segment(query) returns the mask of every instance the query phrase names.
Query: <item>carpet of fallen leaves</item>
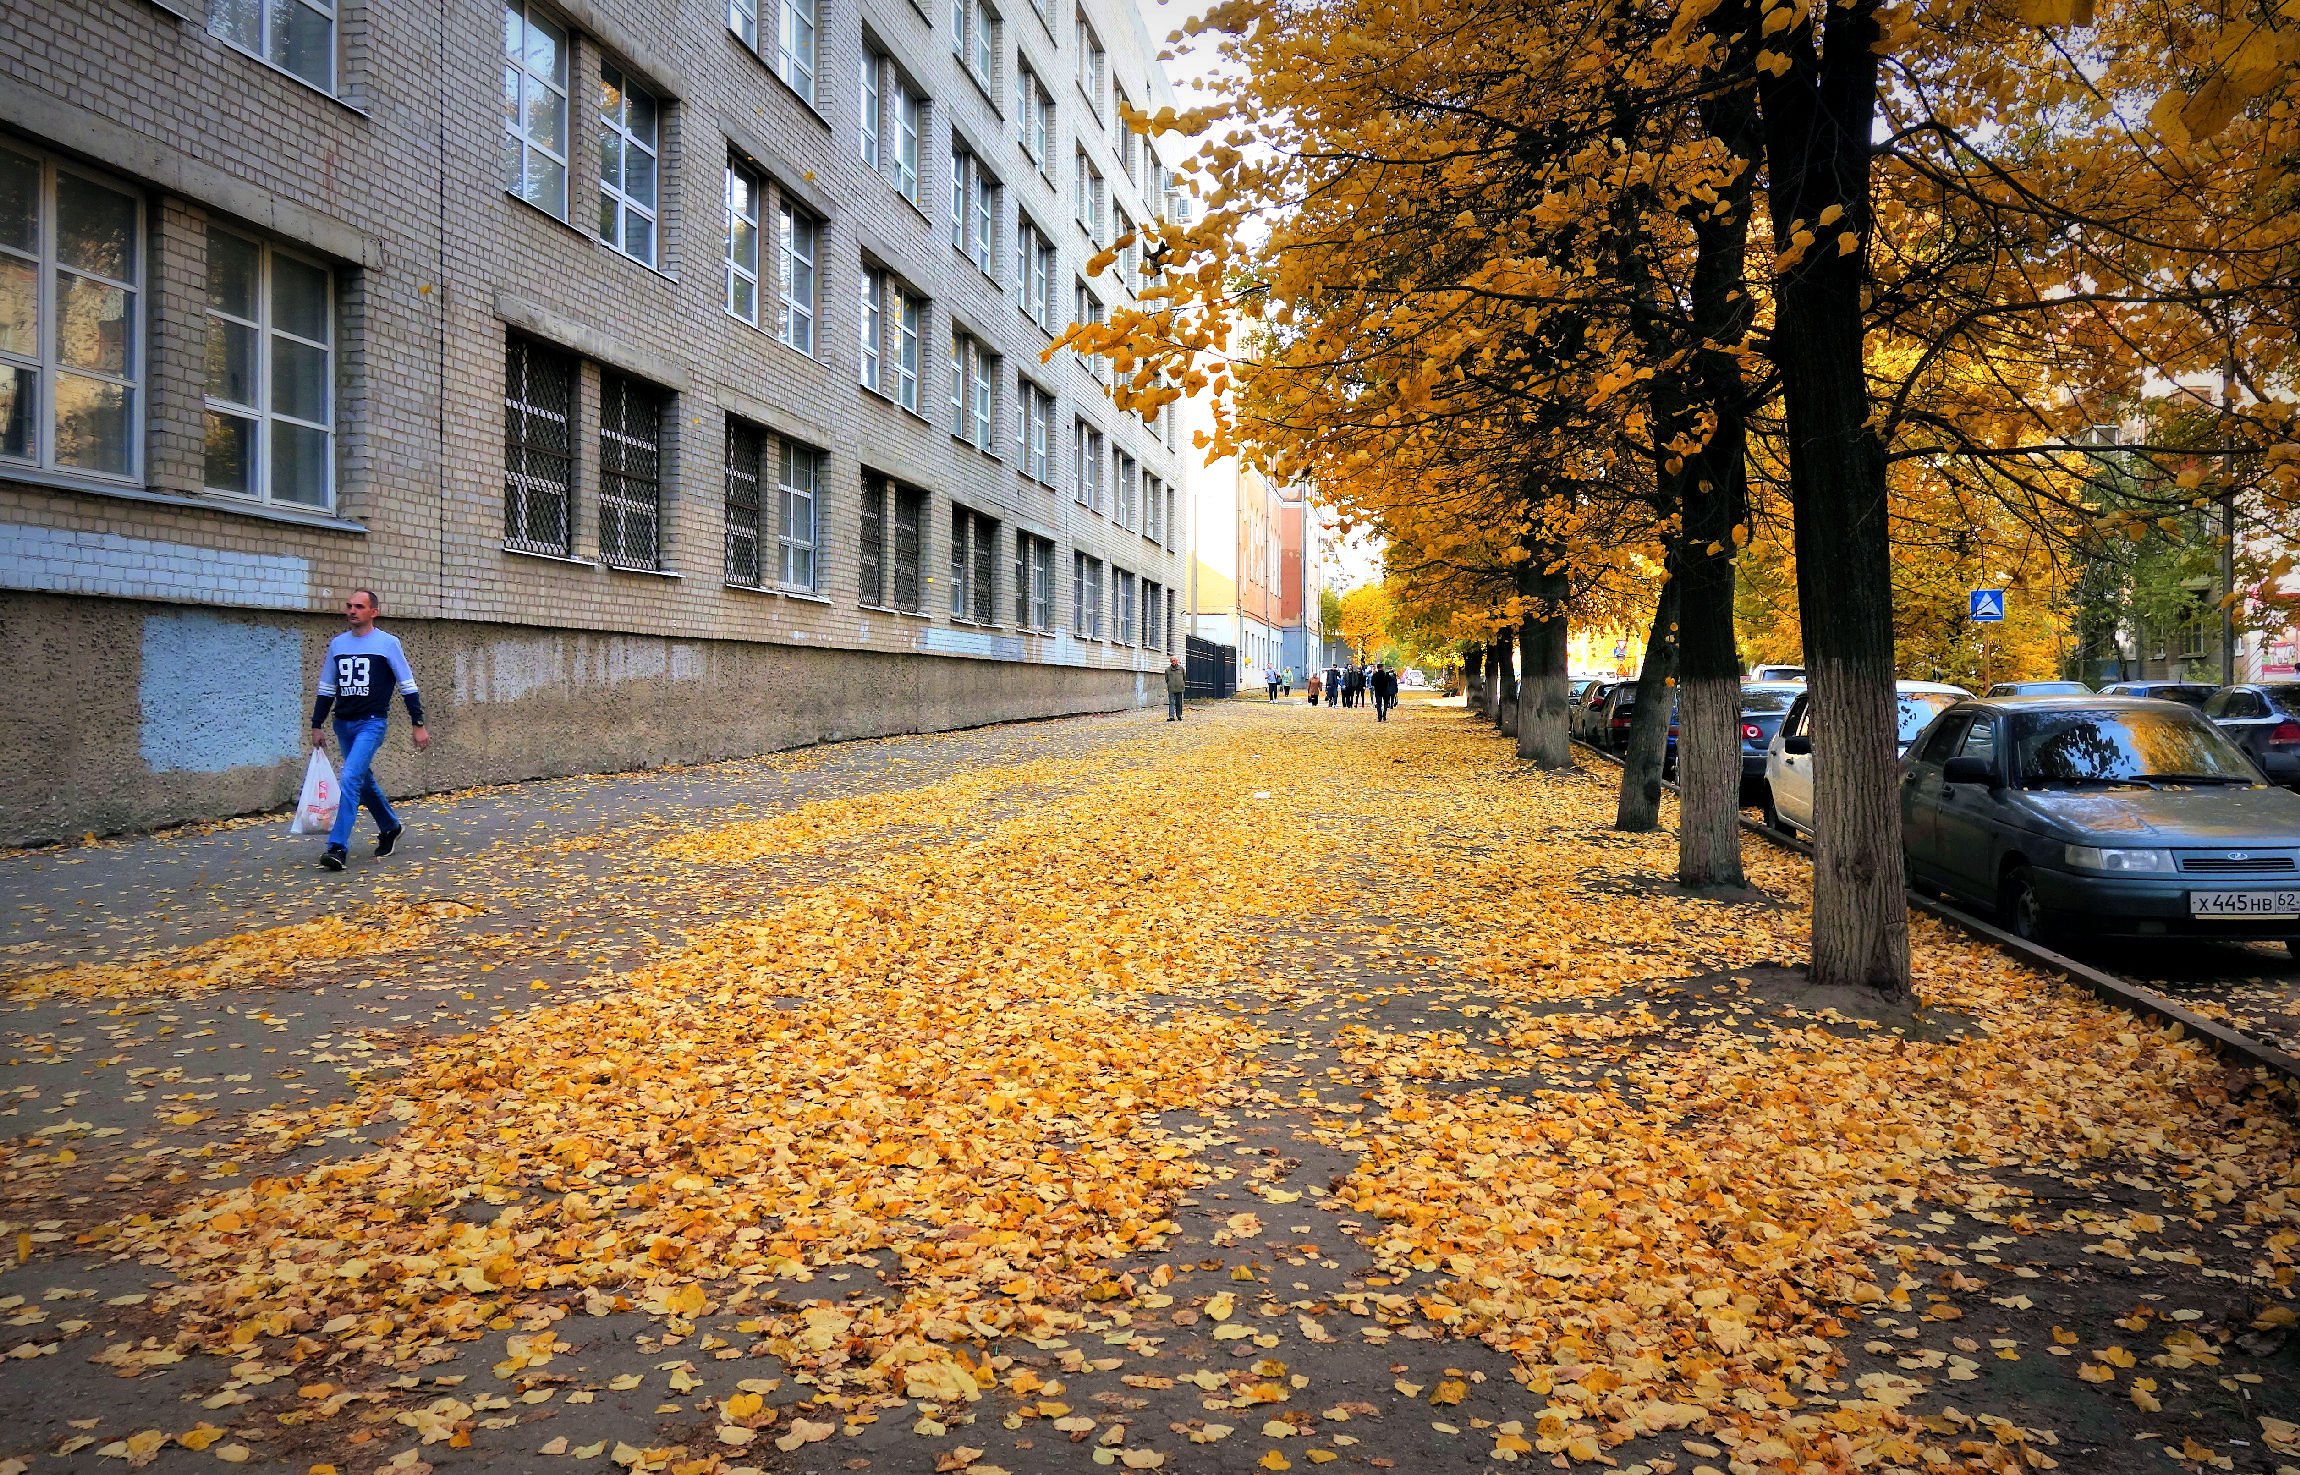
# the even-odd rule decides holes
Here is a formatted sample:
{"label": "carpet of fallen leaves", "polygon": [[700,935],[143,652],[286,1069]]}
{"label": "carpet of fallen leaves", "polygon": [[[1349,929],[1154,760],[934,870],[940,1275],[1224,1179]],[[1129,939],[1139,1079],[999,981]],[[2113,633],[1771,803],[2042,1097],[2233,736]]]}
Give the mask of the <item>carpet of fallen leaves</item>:
{"label": "carpet of fallen leaves", "polygon": [[[2038,1361],[2080,1395],[2095,1384],[2136,1413],[2161,1411],[2178,1375],[2218,1369],[2238,1337],[2281,1338],[2300,1286],[2300,1133],[2290,1086],[2231,1073],[2200,1046],[2058,985],[1922,915],[1911,918],[1922,1010],[1905,1015],[1795,992],[1807,903],[1805,862],[1751,841],[1749,894],[1686,896],[1669,884],[1673,841],[1611,832],[1609,773],[1533,774],[1457,713],[1412,708],[1386,727],[1289,707],[1142,725],[1107,757],[983,766],[924,786],[738,816],[641,843],[629,884],[680,894],[664,863],[734,871],[878,840],[872,863],[785,885],[697,923],[641,966],[468,1035],[422,1044],[402,1071],[333,1102],[252,1112],[250,1176],[37,1248],[145,1266],[156,1286],[94,1360],[122,1376],[208,1357],[235,1375],[204,1407],[228,1419],[251,1385],[295,1385],[296,1406],[272,1423],[151,1430],[93,1451],[140,1465],[170,1446],[246,1459],[285,1428],[332,1462],[404,1471],[518,1419],[509,1401],[588,1403],[594,1391],[539,1378],[596,1317],[645,1317],[648,1347],[773,1367],[717,1389],[701,1438],[633,1426],[612,1441],[513,1445],[525,1469],[601,1451],[637,1471],[805,1466],[811,1448],[902,1411],[924,1470],[991,1469],[976,1418],[1082,1446],[1067,1464],[1182,1469],[1373,1463],[1345,1404],[1313,1418],[1321,1348],[1475,1339],[1515,1371],[1500,1417],[1467,1418],[1476,1459],[1668,1473],[2055,1468],[2053,1420],[2017,1404],[1963,1413],[1952,1396],[1986,1362]],[[1339,1165],[1328,1181],[1254,1193],[1335,1214],[1370,1268],[1328,1298],[1276,1308],[1300,1319],[1293,1364],[1257,1361],[1291,1325],[1252,1322],[1245,1283],[1198,1295],[1177,1218],[1230,1178],[1221,1123],[1270,1118]],[[2051,1240],[2092,1259],[2241,1287],[2235,1302],[2135,1310],[2125,1348],[2066,1333],[1965,1338],[1952,1323],[2027,1309],[2025,1248]],[[1163,1365],[1127,1385],[1208,1394],[1169,1438],[1088,1417],[1017,1354],[1123,1329],[1201,1333],[1206,1366]],[[99,996],[275,977],[345,946],[336,922],[246,933],[166,957],[41,975],[37,987]],[[2291,1468],[2300,1434],[2267,1403],[2237,1452],[2166,1423],[2155,1447],[2186,1468]],[[478,1341],[507,1391],[391,1395]],[[1469,1376],[1395,1386],[1451,1436]],[[1946,1251],[1925,1236],[1957,1214],[1991,1233]],[[1214,1241],[1252,1240],[1265,1226],[1240,1211]],[[412,949],[434,921],[411,908],[397,936]],[[671,1362],[674,1393],[707,1388],[688,1362]],[[2115,1183],[2127,1202],[2058,1191]]]}

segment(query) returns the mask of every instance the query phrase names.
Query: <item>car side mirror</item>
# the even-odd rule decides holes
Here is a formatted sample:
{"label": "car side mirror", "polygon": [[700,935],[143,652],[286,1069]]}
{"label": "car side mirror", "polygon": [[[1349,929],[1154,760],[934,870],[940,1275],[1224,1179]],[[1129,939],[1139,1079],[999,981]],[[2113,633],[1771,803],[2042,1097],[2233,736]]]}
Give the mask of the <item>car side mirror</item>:
{"label": "car side mirror", "polygon": [[1999,783],[1995,767],[1989,760],[1978,757],[1961,755],[1948,759],[1944,767],[1944,781],[1949,784],[1978,784],[1994,787]]}
{"label": "car side mirror", "polygon": [[1783,749],[1786,754],[1798,756],[1810,755],[1813,751],[1811,736],[1803,734],[1796,734],[1783,739]]}

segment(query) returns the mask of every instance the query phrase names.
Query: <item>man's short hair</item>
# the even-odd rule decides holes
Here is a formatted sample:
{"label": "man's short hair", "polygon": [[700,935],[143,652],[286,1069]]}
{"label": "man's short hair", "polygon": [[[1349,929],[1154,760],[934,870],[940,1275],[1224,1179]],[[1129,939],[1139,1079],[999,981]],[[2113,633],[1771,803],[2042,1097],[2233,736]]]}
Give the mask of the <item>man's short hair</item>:
{"label": "man's short hair", "polygon": [[354,595],[364,595],[372,609],[380,612],[380,597],[371,589],[361,587],[349,592]]}

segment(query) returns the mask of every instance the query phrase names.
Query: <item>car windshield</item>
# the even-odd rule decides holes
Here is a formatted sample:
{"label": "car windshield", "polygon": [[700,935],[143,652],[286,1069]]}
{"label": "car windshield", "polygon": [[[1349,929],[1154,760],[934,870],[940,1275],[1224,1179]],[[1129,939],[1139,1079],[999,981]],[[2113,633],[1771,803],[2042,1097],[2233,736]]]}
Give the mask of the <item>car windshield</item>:
{"label": "car windshield", "polygon": [[2012,724],[2012,740],[2024,784],[2169,781],[2253,784],[2258,777],[2239,749],[2208,723],[2185,712],[2130,710],[2067,710],[2015,713]]}
{"label": "car windshield", "polygon": [[1913,741],[1932,721],[1938,714],[1960,698],[1953,693],[1903,692],[1896,695],[1897,715],[1897,741],[1904,746]]}
{"label": "car windshield", "polygon": [[1798,688],[1758,688],[1744,688],[1741,701],[1744,714],[1772,714],[1786,712],[1800,693]]}
{"label": "car windshield", "polygon": [[2272,703],[2280,712],[2289,713],[2300,712],[2300,685],[2290,684],[2277,684],[2264,688]]}
{"label": "car windshield", "polygon": [[[2135,689],[2133,694],[2195,706],[2202,706],[2214,693],[2216,688],[2206,685],[2169,684]],[[2296,697],[2300,697],[2300,688],[2286,688]]]}

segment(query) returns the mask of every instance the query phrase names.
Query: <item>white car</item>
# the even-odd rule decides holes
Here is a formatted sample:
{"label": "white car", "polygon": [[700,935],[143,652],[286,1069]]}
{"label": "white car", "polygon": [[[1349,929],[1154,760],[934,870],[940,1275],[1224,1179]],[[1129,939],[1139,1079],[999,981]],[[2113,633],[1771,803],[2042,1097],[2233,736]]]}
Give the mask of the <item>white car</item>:
{"label": "white car", "polygon": [[1782,682],[1802,682],[1808,678],[1804,666],[1778,664],[1774,665],[1761,665],[1754,668],[1748,680],[1753,683]]}
{"label": "white car", "polygon": [[[1812,832],[1814,756],[1810,720],[1810,693],[1797,697],[1766,749],[1764,815],[1766,825],[1777,830]],[[1905,755],[1913,742],[1952,704],[1973,694],[1960,687],[1941,683],[1904,681],[1896,683],[1897,755]]]}

